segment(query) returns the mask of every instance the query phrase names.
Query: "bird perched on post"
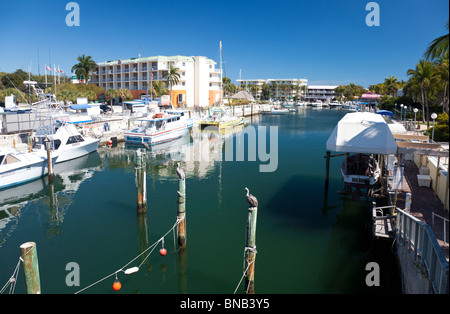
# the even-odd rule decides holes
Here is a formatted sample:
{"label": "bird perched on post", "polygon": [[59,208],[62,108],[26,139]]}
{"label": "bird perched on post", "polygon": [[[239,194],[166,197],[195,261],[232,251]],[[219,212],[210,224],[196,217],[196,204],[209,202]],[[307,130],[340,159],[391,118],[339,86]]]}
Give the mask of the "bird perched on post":
{"label": "bird perched on post", "polygon": [[180,167],[180,163],[178,161],[176,171],[179,179],[182,180],[186,179],[185,178],[185,175],[183,171]]}
{"label": "bird perched on post", "polygon": [[247,194],[246,195],[247,202],[249,203],[250,207],[256,207],[258,206],[258,202],[256,197],[251,194],[249,194],[249,190],[246,186],[245,189]]}

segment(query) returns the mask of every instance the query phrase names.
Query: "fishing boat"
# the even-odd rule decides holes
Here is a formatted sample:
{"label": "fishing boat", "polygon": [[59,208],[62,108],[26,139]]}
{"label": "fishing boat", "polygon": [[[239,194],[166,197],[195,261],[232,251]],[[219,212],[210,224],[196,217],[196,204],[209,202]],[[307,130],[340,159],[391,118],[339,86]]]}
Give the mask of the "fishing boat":
{"label": "fishing boat", "polygon": [[186,117],[187,123],[188,128],[192,128],[194,123],[193,119],[188,117],[190,116],[190,114],[189,110],[175,109],[169,109],[164,111],[166,112],[166,113],[174,115],[179,115],[182,117]]}
{"label": "fishing boat", "polygon": [[124,133],[124,139],[126,144],[156,145],[177,139],[187,134],[192,126],[192,124],[188,124],[188,120],[185,115],[175,114],[170,114],[166,112],[159,112],[161,113],[156,113],[150,117],[135,120],[139,123],[139,127]]}
{"label": "fishing boat", "polygon": [[46,151],[45,142],[50,140],[53,153],[56,157],[56,163],[59,163],[81,157],[91,153],[97,151],[100,140],[95,138],[83,136],[72,123],[55,123],[42,127],[36,130],[35,139],[36,144],[35,148],[42,151]]}
{"label": "fishing boat", "polygon": [[[25,183],[42,177],[48,173],[48,169],[47,154],[40,151],[22,152],[9,148],[0,148],[0,189],[4,189]],[[52,158],[52,165],[54,162],[55,158]]]}
{"label": "fishing boat", "polygon": [[315,101],[310,104],[312,107],[321,108],[323,105],[322,101],[318,100],[319,101]]}
{"label": "fishing boat", "polygon": [[358,154],[351,155],[345,159],[341,166],[341,171],[342,177],[344,182],[354,185],[362,185],[373,186],[378,180],[380,176],[380,168],[377,161],[369,155],[360,153]]}
{"label": "fishing boat", "polygon": [[206,117],[202,119],[199,123],[200,127],[203,128],[210,126],[216,127],[220,129],[226,128],[229,127],[233,127],[244,124],[244,117],[240,117],[224,115],[220,114],[214,114]]}
{"label": "fishing boat", "polygon": [[272,115],[282,115],[290,113],[288,109],[284,109],[277,106],[273,106],[275,107],[272,107],[272,112],[271,110]]}

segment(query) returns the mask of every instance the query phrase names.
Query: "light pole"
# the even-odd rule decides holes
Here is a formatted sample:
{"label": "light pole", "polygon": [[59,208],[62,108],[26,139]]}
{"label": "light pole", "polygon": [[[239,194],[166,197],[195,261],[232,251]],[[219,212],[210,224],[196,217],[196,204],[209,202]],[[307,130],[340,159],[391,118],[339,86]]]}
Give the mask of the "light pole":
{"label": "light pole", "polygon": [[403,120],[403,109],[404,105],[402,104],[400,104],[401,109],[401,113],[400,117],[401,119],[401,123]]}
{"label": "light pole", "polygon": [[432,136],[432,140],[434,143],[434,133],[435,119],[437,118],[437,114],[436,113],[432,113],[431,116],[432,120],[433,118],[433,123]]}
{"label": "light pole", "polygon": [[394,108],[395,106],[395,110],[394,111],[396,116],[396,109],[397,103],[395,103]]}
{"label": "light pole", "polygon": [[414,134],[416,134],[417,127],[416,120],[416,115],[418,111],[417,107],[416,109],[415,107],[413,111],[414,111]]}

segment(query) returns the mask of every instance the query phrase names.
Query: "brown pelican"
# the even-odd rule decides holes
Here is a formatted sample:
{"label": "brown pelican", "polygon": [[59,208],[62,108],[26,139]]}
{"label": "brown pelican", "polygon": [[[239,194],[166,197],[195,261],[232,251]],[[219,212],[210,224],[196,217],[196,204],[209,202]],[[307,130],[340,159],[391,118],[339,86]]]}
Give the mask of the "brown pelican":
{"label": "brown pelican", "polygon": [[178,161],[176,171],[179,179],[182,180],[186,179],[185,178],[185,175],[183,171],[180,167],[180,163]]}
{"label": "brown pelican", "polygon": [[251,207],[256,207],[258,206],[258,202],[256,197],[251,194],[249,194],[249,190],[246,186],[245,188],[247,195],[246,193],[246,197],[247,201]]}

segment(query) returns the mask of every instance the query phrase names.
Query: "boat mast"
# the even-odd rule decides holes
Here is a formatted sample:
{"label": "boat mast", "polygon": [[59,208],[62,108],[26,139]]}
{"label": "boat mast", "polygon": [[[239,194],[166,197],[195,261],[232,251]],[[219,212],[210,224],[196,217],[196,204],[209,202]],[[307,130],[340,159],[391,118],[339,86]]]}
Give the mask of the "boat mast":
{"label": "boat mast", "polygon": [[223,99],[223,78],[222,61],[222,41],[220,41],[220,57],[219,55],[220,61],[220,107],[222,107]]}

